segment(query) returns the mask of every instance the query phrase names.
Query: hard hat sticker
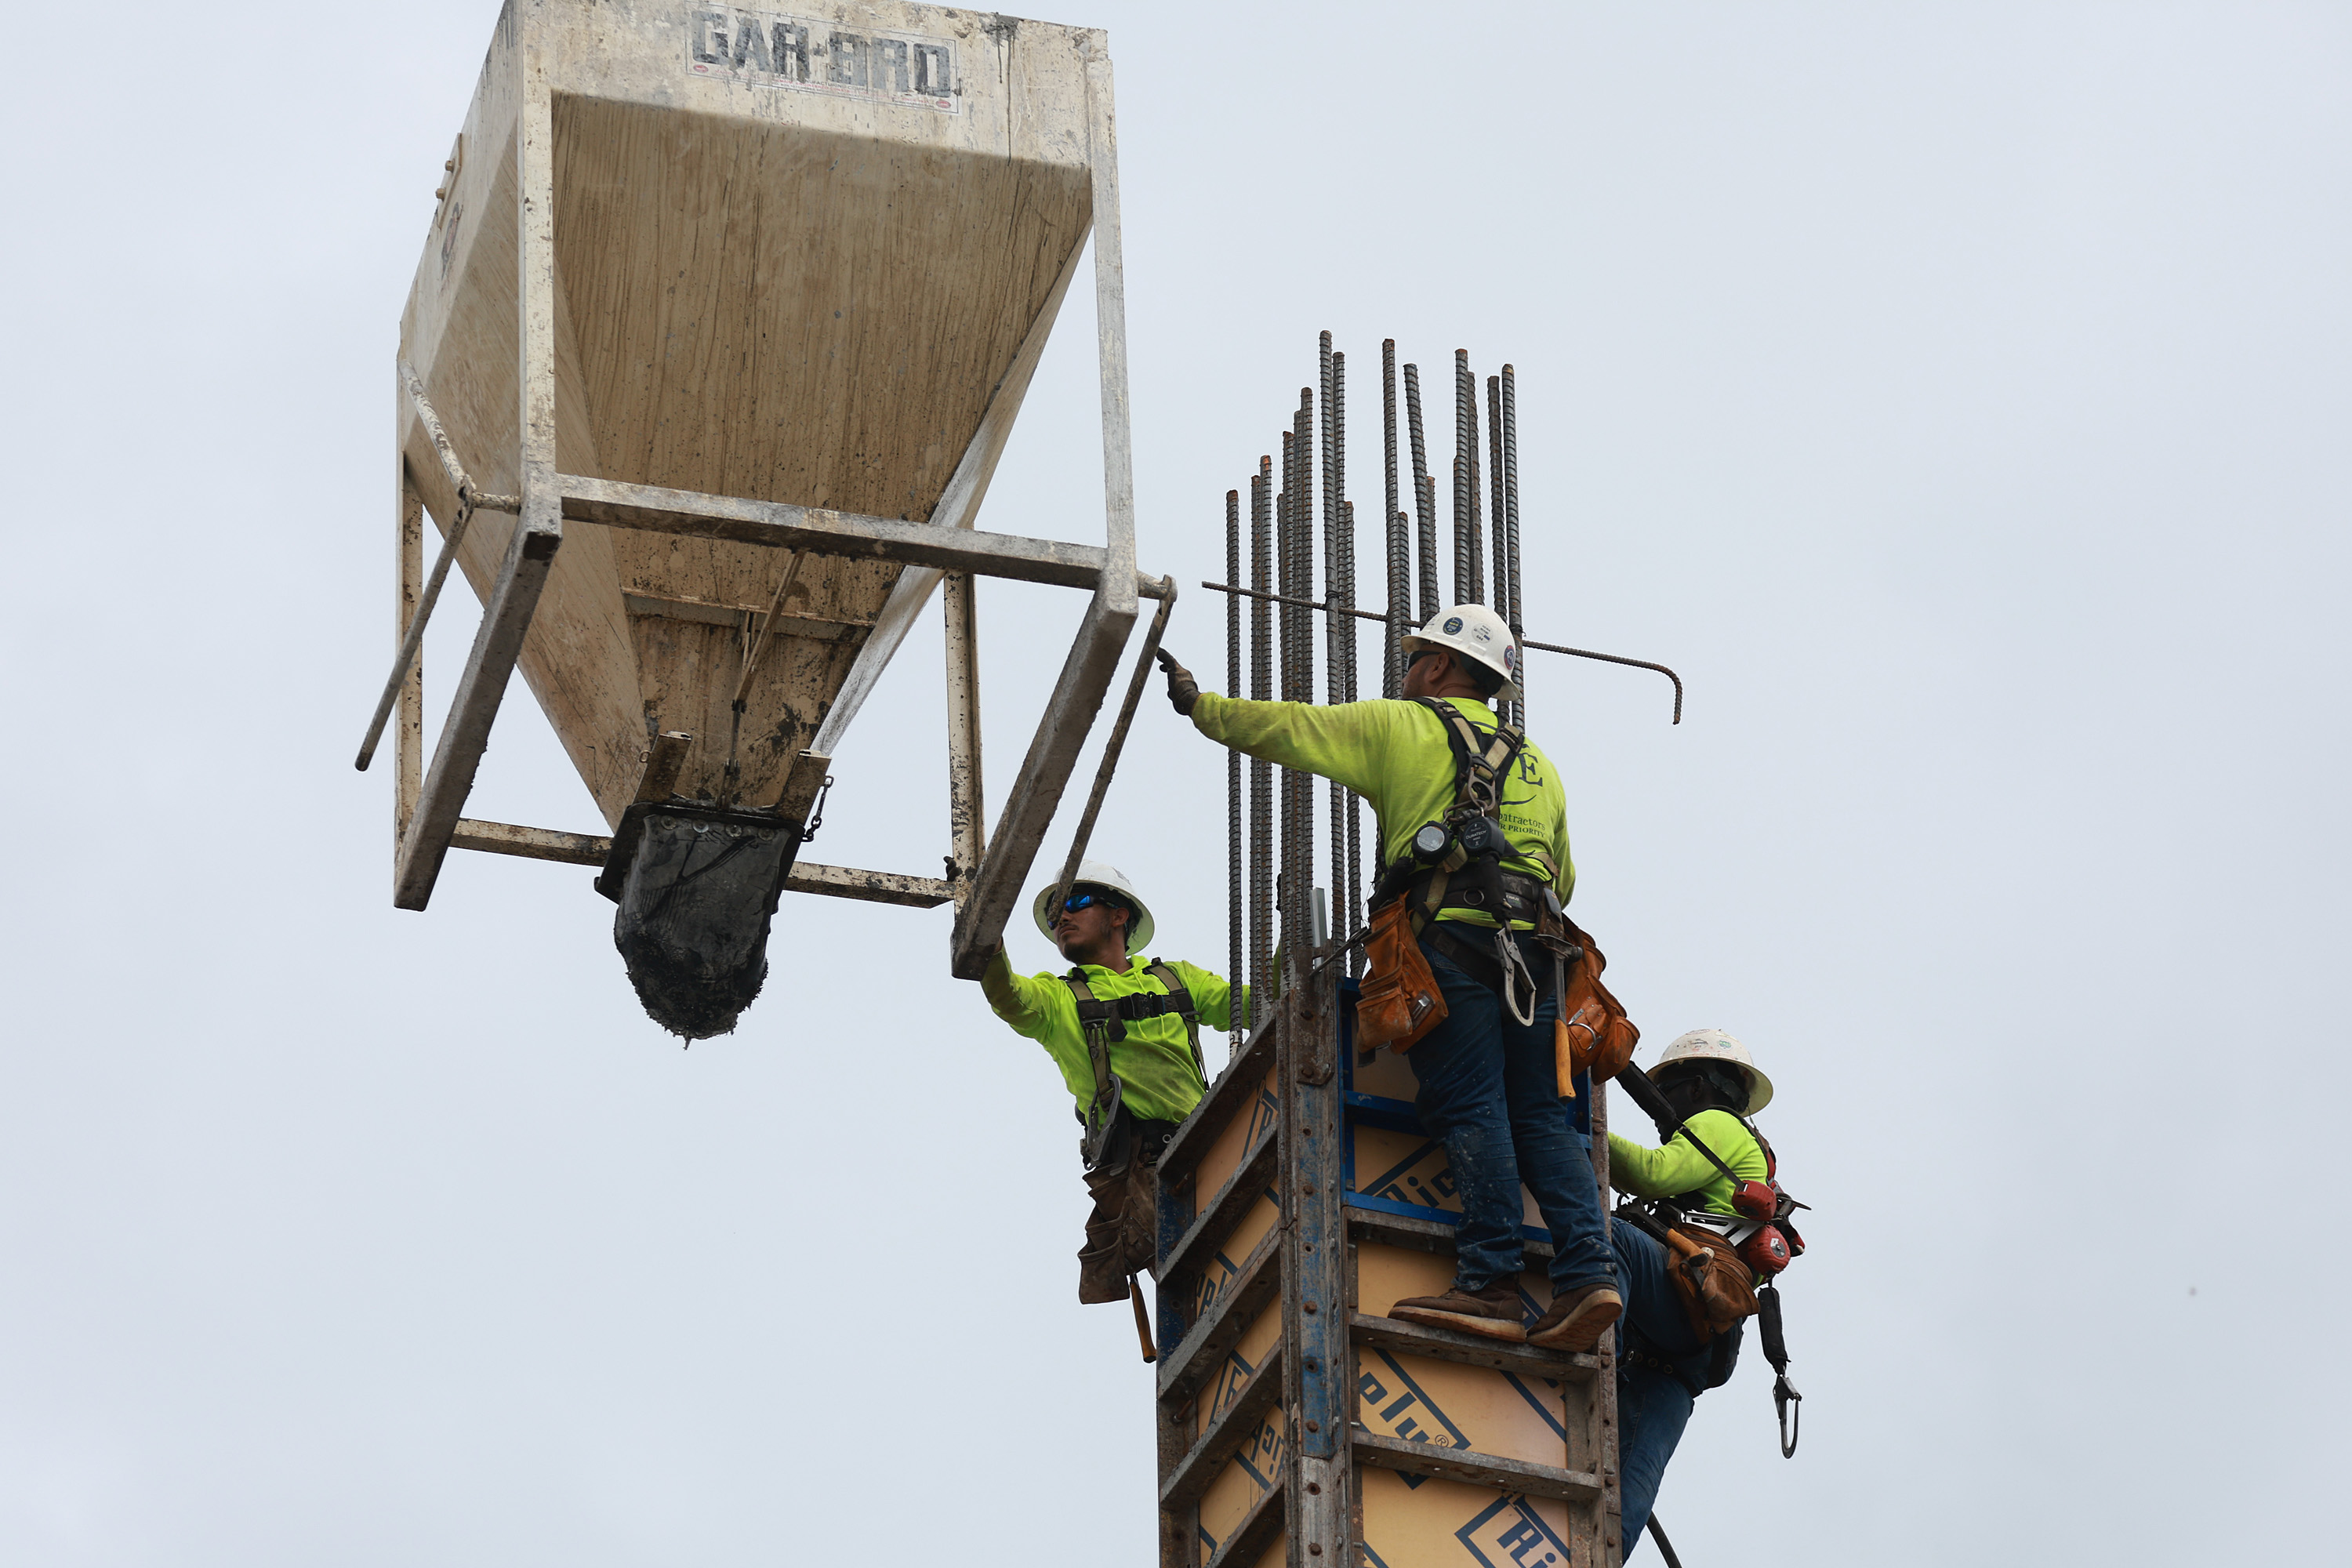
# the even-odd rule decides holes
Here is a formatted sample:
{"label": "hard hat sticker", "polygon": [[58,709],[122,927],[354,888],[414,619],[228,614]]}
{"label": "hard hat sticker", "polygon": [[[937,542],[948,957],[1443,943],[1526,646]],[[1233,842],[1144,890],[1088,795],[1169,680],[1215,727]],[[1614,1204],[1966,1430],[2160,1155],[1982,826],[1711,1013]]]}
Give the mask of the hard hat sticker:
{"label": "hard hat sticker", "polygon": [[1464,625],[1463,617],[1458,616],[1448,617],[1442,626],[1442,632],[1446,635],[1460,634]]}

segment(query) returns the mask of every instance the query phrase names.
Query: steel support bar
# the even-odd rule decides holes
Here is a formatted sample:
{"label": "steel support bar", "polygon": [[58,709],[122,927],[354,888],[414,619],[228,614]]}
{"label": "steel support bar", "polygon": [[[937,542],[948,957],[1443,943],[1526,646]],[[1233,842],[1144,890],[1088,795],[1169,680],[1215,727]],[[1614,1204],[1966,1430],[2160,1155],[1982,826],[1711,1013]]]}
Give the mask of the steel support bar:
{"label": "steel support bar", "polygon": [[1092,598],[974,879],[959,912],[951,942],[950,972],[959,978],[978,979],[997,946],[1117,668],[1119,653],[1138,612],[1133,592],[1118,595],[1108,586]]}
{"label": "steel support bar", "polygon": [[866,558],[1079,588],[1094,589],[1102,580],[1108,552],[1104,548],[905,521],[820,509],[563,475],[559,478],[566,519],[678,536],[717,539],[826,555]]}
{"label": "steel support bar", "polygon": [[493,723],[562,536],[558,528],[533,528],[528,521],[514,531],[442,731],[415,810],[404,828],[395,876],[394,907],[419,911],[426,907],[479,764]]}
{"label": "steel support bar", "polygon": [[969,574],[950,574],[943,579],[942,595],[947,676],[946,709],[949,763],[950,864],[961,903],[981,862],[985,847],[983,752],[982,743],[975,581]]}
{"label": "steel support bar", "polygon": [[[422,788],[424,698],[421,655],[411,660],[401,686],[394,737],[395,778],[394,837],[395,873],[402,842]],[[424,506],[412,480],[406,460],[395,448],[394,463],[397,502],[395,646],[402,641],[417,605],[424,574],[422,550]]]}
{"label": "steel support bar", "polygon": [[518,70],[517,174],[518,355],[520,514],[511,534],[415,812],[404,833],[395,875],[394,905],[420,910],[428,903],[562,535],[556,471],[552,98],[536,37],[527,31],[514,60]]}
{"label": "steel support bar", "polygon": [[1352,1447],[1359,1460],[1407,1474],[1434,1477],[1522,1495],[1590,1503],[1603,1492],[1602,1479],[1595,1474],[1374,1434],[1360,1426],[1354,1431]]}
{"label": "steel support bar", "polygon": [[1176,599],[1172,578],[1165,581],[1166,593],[1148,628],[1122,704],[1108,740],[1090,791],[1073,837],[1072,846],[1055,882],[1054,897],[1048,909],[1057,908],[1066,899],[1108,792],[1141,696],[1152,670],[1153,662]]}
{"label": "steel support bar", "polygon": [[[955,884],[944,879],[834,866],[798,860],[785,878],[784,890],[915,908],[934,908],[952,900]],[[468,818],[461,819],[452,837],[451,847],[569,864],[601,868],[608,859],[612,843],[610,837]]]}
{"label": "steel support bar", "polygon": [[451,838],[451,847],[583,866],[602,867],[610,852],[610,837],[461,817]]}

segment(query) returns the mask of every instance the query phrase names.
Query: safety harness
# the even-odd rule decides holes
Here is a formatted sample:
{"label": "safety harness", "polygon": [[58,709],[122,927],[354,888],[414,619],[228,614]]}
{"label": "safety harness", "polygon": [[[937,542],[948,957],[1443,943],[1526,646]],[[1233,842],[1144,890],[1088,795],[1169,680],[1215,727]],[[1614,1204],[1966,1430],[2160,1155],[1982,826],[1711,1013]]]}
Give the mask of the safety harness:
{"label": "safety harness", "polygon": [[[1454,769],[1454,800],[1444,819],[1443,847],[1412,846],[1382,873],[1370,902],[1376,907],[1400,897],[1407,900],[1412,931],[1418,937],[1448,906],[1479,910],[1497,921],[1491,957],[1441,929],[1432,933],[1436,945],[1468,973],[1502,995],[1521,1026],[1531,1024],[1540,992],[1510,931],[1515,919],[1542,929],[1560,910],[1550,889],[1559,869],[1542,851],[1516,851],[1499,826],[1504,781],[1527,743],[1523,733],[1506,722],[1485,731],[1448,701],[1426,697],[1414,700],[1438,718],[1448,743]],[[1544,882],[1502,869],[1502,859],[1517,854],[1545,869]]]}
{"label": "safety harness", "polygon": [[[1781,1301],[1776,1280],[1767,1274],[1755,1287],[1760,1343],[1775,1375],[1773,1396],[1783,1458],[1792,1458],[1800,1436],[1801,1395],[1788,1376],[1789,1355],[1785,1342]],[[1727,1332],[1710,1342],[1709,1365],[1705,1380],[1696,1386],[1674,1363],[1626,1348],[1623,1360],[1673,1375],[1695,1398],[1705,1389],[1721,1385],[1731,1373],[1730,1336]],[[1779,1229],[1794,1255],[1801,1256],[1804,1243],[1791,1222],[1794,1211],[1808,1207],[1784,1193],[1777,1180],[1777,1159],[1769,1142],[1748,1116],[1738,1118],[1757,1142],[1767,1162],[1767,1179],[1776,1201],[1774,1217],[1766,1223]],[[1628,1198],[1619,1207],[1616,1217],[1632,1222],[1673,1251],[1667,1233],[1675,1223],[1691,1223],[1694,1217],[1666,1201]],[[1738,1190],[1743,1180],[1678,1116],[1671,1133],[1661,1124],[1665,1138],[1678,1132]]]}
{"label": "safety harness", "polygon": [[1146,961],[1141,972],[1165,987],[1166,994],[1133,994],[1106,1000],[1095,998],[1080,967],[1075,967],[1063,977],[1073,995],[1096,1086],[1094,1099],[1082,1117],[1086,1126],[1081,1151],[1087,1171],[1096,1171],[1121,1152],[1114,1133],[1123,1118],[1123,1084],[1109,1065],[1110,1044],[1126,1039],[1127,1024],[1174,1014],[1181,1016],[1192,1061],[1205,1081],[1204,1061],[1198,1039],[1199,1015],[1186,987],[1171,967],[1155,958]]}

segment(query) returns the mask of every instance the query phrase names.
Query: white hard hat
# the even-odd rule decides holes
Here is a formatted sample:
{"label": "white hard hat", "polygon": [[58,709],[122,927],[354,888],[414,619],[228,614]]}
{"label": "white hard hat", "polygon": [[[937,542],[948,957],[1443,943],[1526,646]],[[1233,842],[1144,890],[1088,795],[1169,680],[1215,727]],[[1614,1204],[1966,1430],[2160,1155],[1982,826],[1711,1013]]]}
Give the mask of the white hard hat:
{"label": "white hard hat", "polygon": [[[1090,885],[1115,891],[1132,911],[1127,935],[1127,952],[1131,954],[1144,949],[1155,931],[1151,914],[1123,872],[1107,863],[1088,859],[1081,862],[1072,881],[1072,890]],[[1056,888],[1051,883],[1038,890],[1034,904],[1034,917],[1038,929],[1050,941],[1055,940],[1053,911],[1048,910]]]}
{"label": "white hard hat", "polygon": [[1465,655],[1503,677],[1503,685],[1495,695],[1501,699],[1516,699],[1519,694],[1517,677],[1521,651],[1507,623],[1488,606],[1467,602],[1441,610],[1417,632],[1407,636],[1401,646],[1409,651],[1420,648],[1443,648]]}
{"label": "white hard hat", "polygon": [[1685,1060],[1719,1060],[1732,1064],[1740,1069],[1749,1084],[1749,1097],[1743,1114],[1752,1115],[1761,1110],[1770,1100],[1774,1092],[1770,1080],[1754,1064],[1747,1047],[1721,1028],[1694,1029],[1676,1037],[1665,1048],[1655,1066],[1648,1070],[1653,1078],[1666,1066]]}

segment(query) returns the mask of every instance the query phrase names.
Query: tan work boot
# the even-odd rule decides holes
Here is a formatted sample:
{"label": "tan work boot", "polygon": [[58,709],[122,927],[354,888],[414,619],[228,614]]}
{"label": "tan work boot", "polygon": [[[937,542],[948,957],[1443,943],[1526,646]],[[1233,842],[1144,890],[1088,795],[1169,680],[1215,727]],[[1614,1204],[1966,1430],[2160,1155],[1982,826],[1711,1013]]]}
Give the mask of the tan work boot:
{"label": "tan work boot", "polygon": [[1558,1294],[1545,1313],[1526,1335],[1528,1342],[1549,1350],[1575,1353],[1591,1351],[1608,1328],[1621,1317],[1623,1302],[1619,1293],[1606,1283],[1595,1283]]}
{"label": "tan work boot", "polygon": [[1466,1292],[1456,1284],[1439,1296],[1409,1298],[1399,1300],[1390,1309],[1390,1317],[1416,1324],[1449,1329],[1487,1338],[1520,1343],[1526,1338],[1521,1300],[1517,1290],[1507,1281],[1498,1279],[1476,1293]]}

